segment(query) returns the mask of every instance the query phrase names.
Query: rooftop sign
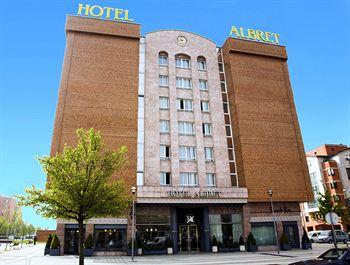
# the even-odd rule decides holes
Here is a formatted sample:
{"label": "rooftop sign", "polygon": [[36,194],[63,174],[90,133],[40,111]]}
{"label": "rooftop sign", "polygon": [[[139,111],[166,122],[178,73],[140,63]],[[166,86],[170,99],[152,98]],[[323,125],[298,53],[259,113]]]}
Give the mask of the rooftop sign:
{"label": "rooftop sign", "polygon": [[97,5],[96,5],[79,4],[77,15],[98,18],[113,20],[123,21],[127,21],[131,22],[134,20],[131,18],[129,18],[129,10],[122,9],[109,7],[104,7]]}
{"label": "rooftop sign", "polygon": [[229,36],[234,37],[241,39],[245,39],[257,41],[266,43],[279,44],[279,39],[280,35],[276,33],[267,32],[259,30],[249,29],[245,29],[242,27],[236,28],[238,27],[232,26],[231,29]]}

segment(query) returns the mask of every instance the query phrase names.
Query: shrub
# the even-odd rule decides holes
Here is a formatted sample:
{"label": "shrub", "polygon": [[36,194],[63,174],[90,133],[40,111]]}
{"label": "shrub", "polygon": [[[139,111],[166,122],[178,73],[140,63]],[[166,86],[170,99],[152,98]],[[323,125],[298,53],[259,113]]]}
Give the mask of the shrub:
{"label": "shrub", "polygon": [[52,241],[50,247],[52,249],[58,249],[60,244],[59,245],[59,240],[57,235],[55,233],[52,239]]}
{"label": "shrub", "polygon": [[310,243],[310,240],[307,234],[305,228],[304,231],[302,238],[302,243]]}
{"label": "shrub", "polygon": [[89,234],[85,242],[85,249],[93,249],[93,239],[91,234]]}
{"label": "shrub", "polygon": [[240,244],[239,243],[238,241],[234,241],[232,244],[233,249],[234,248],[238,248]]}
{"label": "shrub", "polygon": [[239,245],[245,245],[245,243],[243,237],[244,236],[240,236],[239,241]]}
{"label": "shrub", "polygon": [[48,249],[49,249],[52,241],[52,236],[53,235],[49,234],[46,244],[45,248]]}
{"label": "shrub", "polygon": [[212,246],[218,246],[218,244],[217,240],[215,236],[213,236],[212,241]]}
{"label": "shrub", "polygon": [[249,233],[247,237],[247,244],[254,245],[256,245],[256,241],[254,235],[251,233]]}

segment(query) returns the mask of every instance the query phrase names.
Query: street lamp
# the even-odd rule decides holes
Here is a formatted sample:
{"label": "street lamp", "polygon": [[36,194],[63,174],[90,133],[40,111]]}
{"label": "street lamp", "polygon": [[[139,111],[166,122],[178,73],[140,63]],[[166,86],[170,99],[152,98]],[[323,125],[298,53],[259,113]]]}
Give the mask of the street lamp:
{"label": "street lamp", "polygon": [[136,261],[134,257],[134,249],[135,233],[135,199],[136,187],[132,186],[134,187],[131,187],[132,197],[132,256],[131,260],[132,262]]}
{"label": "street lamp", "polygon": [[268,195],[270,196],[270,201],[272,214],[273,222],[274,226],[275,238],[277,245],[277,254],[279,254],[279,243],[277,233],[277,229],[275,219],[273,204],[272,198],[273,192],[270,188],[268,191]]}

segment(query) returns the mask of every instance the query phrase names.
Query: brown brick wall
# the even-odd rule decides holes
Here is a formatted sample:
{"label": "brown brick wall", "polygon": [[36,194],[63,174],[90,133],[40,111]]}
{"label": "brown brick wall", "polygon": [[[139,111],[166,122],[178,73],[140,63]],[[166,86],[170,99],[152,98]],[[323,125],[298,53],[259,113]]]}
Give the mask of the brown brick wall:
{"label": "brown brick wall", "polygon": [[51,154],[62,151],[65,143],[73,146],[76,142],[76,129],[81,127],[87,129],[92,127],[100,131],[108,149],[116,150],[123,145],[127,146],[129,150],[128,154],[129,160],[127,166],[118,173],[118,177],[124,178],[128,189],[136,183],[137,143],[137,115],[139,47],[140,26],[136,24],[124,23],[88,18],[68,16],[66,24],[67,39],[57,108],[51,150]]}
{"label": "brown brick wall", "polygon": [[223,47],[223,51],[228,91],[234,136],[238,176],[240,184],[248,188],[248,198],[249,202],[260,201],[268,201],[267,189],[274,189],[274,201],[307,201],[312,199],[311,187],[306,164],[306,159],[292,93],[286,61],[287,57],[285,47],[228,38]]}
{"label": "brown brick wall", "polygon": [[37,242],[42,242],[46,243],[48,238],[49,234],[53,235],[56,234],[56,230],[37,230],[36,232]]}

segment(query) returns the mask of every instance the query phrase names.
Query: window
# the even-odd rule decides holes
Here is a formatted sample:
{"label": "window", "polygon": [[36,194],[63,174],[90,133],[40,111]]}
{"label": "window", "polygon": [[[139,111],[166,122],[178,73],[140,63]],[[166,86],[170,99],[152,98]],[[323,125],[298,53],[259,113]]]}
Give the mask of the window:
{"label": "window", "polygon": [[170,146],[162,145],[160,145],[160,159],[165,160],[171,159],[170,158]]}
{"label": "window", "polygon": [[226,92],[226,86],[225,82],[221,82],[220,85],[221,83],[221,90],[222,92]]}
{"label": "window", "polygon": [[331,189],[337,189],[338,187],[337,183],[334,181],[329,183],[331,184],[330,185]]}
{"label": "window", "polygon": [[176,87],[179,88],[190,89],[192,88],[192,84],[191,79],[187,78],[180,77],[176,77]]}
{"label": "window", "polygon": [[201,111],[204,112],[210,112],[209,105],[209,101],[201,101]]}
{"label": "window", "polygon": [[195,160],[196,158],[196,148],[194,147],[184,146],[180,146],[179,151],[179,156],[180,160]]}
{"label": "window", "polygon": [[251,223],[251,231],[255,238],[258,246],[269,245],[276,245],[276,241],[274,231],[274,226],[272,222],[263,222],[261,223]]}
{"label": "window", "polygon": [[206,176],[206,183],[207,187],[215,187],[215,175],[212,173],[207,173]]}
{"label": "window", "polygon": [[195,134],[194,129],[194,123],[190,122],[187,122],[182,121],[178,122],[178,129],[180,134],[193,135]]}
{"label": "window", "polygon": [[234,161],[234,153],[233,148],[228,148],[228,155],[229,161]]}
{"label": "window", "polygon": [[346,168],[347,175],[349,180],[350,180],[350,168]]}
{"label": "window", "polygon": [[200,79],[199,82],[199,89],[203,91],[207,91],[208,90],[207,85],[207,81],[206,80]]}
{"label": "window", "polygon": [[231,126],[230,125],[226,125],[225,127],[226,131],[226,136],[229,137],[231,136]]}
{"label": "window", "polygon": [[328,168],[327,171],[329,176],[330,176],[334,175],[334,171],[333,168]]}
{"label": "window", "polygon": [[333,198],[335,202],[339,202],[340,200],[340,196],[338,195],[333,195]]}
{"label": "window", "polygon": [[198,61],[198,69],[201,70],[206,70],[206,63],[205,58],[199,58]]}
{"label": "window", "polygon": [[213,148],[211,147],[205,147],[204,150],[205,155],[205,159],[208,161],[212,161],[213,159]]}
{"label": "window", "polygon": [[163,66],[167,66],[168,64],[168,57],[167,53],[163,52],[160,52],[159,55],[159,65]]}
{"label": "window", "polygon": [[237,177],[236,174],[232,173],[234,174],[230,174],[231,182],[231,186],[233,187],[237,187],[238,185],[237,181]]}
{"label": "window", "polygon": [[193,101],[190,99],[178,99],[177,102],[177,106],[178,110],[192,111],[193,109]]}
{"label": "window", "polygon": [[159,127],[160,133],[169,133],[169,126],[170,128],[169,120],[160,120],[160,129]]}
{"label": "window", "polygon": [[160,109],[169,109],[169,98],[167,97],[159,97],[159,105]]}
{"label": "window", "polygon": [[170,184],[170,172],[160,172],[160,185],[165,186],[171,185]]}
{"label": "window", "polygon": [[210,136],[212,133],[212,128],[210,123],[203,123],[202,125],[203,135],[206,136]]}
{"label": "window", "polygon": [[164,75],[159,75],[159,86],[168,86],[168,76]]}
{"label": "window", "polygon": [[209,214],[210,236],[211,238],[216,237],[217,241],[221,243],[223,248],[233,248],[236,243],[238,242],[240,237],[243,233],[243,220],[242,213],[229,213],[227,214]]}
{"label": "window", "polygon": [[184,55],[178,55],[180,56],[176,56],[176,62],[175,60],[176,66],[176,67],[183,68],[190,68],[190,58],[188,56]]}
{"label": "window", "polygon": [[184,172],[180,173],[180,185],[183,186],[196,186],[198,185],[197,180],[197,174],[195,173],[182,173]]}
{"label": "window", "polygon": [[229,113],[228,108],[228,104],[224,102],[223,105],[223,110],[225,114],[228,114]]}
{"label": "window", "polygon": [[[305,220],[306,222],[310,222],[309,216],[305,216]],[[317,235],[317,234],[316,233],[316,235]]]}
{"label": "window", "polygon": [[219,72],[222,73],[223,73],[223,63],[220,62],[218,65],[219,69]]}
{"label": "window", "polygon": [[122,251],[124,250],[127,243],[126,238],[126,225],[95,225],[94,228],[94,247],[96,250],[111,251],[118,251],[116,250]]}

